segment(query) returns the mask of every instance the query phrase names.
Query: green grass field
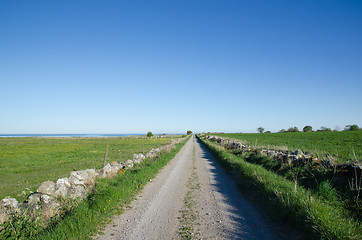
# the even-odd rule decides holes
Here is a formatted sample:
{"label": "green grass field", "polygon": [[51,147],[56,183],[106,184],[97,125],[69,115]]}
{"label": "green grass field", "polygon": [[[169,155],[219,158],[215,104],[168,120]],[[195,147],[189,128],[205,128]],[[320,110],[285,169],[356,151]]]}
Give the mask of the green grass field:
{"label": "green grass field", "polygon": [[347,132],[312,132],[274,133],[264,134],[257,133],[253,134],[247,133],[238,133],[216,134],[215,135],[237,139],[249,145],[270,148],[275,148],[288,149],[289,151],[293,151],[299,149],[307,153],[310,153],[324,159],[332,157],[339,163],[346,162],[355,162],[354,152],[358,158],[362,156],[362,131],[353,132],[349,131]]}
{"label": "green grass field", "polygon": [[[101,168],[103,164],[106,146],[109,145],[107,157],[107,162],[120,161],[131,159],[134,153],[140,153],[149,151],[149,150],[170,142],[171,136],[163,138],[118,137],[100,138],[0,138],[0,199],[6,196],[14,197],[20,201],[24,200],[25,196],[21,193],[26,188],[35,191],[42,182],[48,180],[56,180],[62,177],[68,177],[71,171],[89,168]],[[182,136],[172,136],[172,138],[177,138]]]}

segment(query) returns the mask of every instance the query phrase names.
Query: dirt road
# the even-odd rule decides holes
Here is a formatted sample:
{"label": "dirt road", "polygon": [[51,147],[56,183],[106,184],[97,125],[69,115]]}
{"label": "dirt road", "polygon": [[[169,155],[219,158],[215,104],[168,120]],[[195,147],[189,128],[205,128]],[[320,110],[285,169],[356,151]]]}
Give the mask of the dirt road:
{"label": "dirt road", "polygon": [[107,225],[103,235],[98,235],[95,239],[180,239],[188,237],[195,239],[280,239],[263,220],[254,210],[251,204],[242,197],[232,182],[215,161],[210,154],[195,138],[191,138],[176,156],[152,181],[148,183],[137,198],[125,212],[121,215],[114,217],[113,222]]}

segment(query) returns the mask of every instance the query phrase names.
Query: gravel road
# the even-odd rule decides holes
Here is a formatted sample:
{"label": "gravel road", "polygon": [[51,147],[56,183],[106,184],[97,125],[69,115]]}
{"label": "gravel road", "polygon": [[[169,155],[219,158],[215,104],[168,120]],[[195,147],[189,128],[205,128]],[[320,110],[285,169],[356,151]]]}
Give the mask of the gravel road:
{"label": "gravel road", "polygon": [[195,239],[280,239],[279,235],[272,232],[270,225],[265,223],[260,215],[254,210],[252,205],[242,197],[232,182],[215,161],[210,154],[193,136],[170,163],[153,179],[146,185],[136,200],[132,202],[131,207],[122,214],[113,218],[112,223],[108,224],[104,231],[104,235],[97,235],[94,239],[181,239],[187,235]]}

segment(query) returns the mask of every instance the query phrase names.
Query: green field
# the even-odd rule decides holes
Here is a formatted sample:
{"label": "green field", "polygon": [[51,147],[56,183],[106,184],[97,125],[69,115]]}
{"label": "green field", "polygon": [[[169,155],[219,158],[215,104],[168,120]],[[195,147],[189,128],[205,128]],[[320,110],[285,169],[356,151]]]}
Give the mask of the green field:
{"label": "green field", "polygon": [[252,146],[280,149],[288,149],[290,152],[299,149],[307,153],[314,154],[320,158],[327,159],[332,158],[339,163],[346,162],[355,162],[354,152],[358,158],[362,156],[362,131],[352,132],[354,131],[345,131],[343,132],[306,132],[278,133],[262,133],[264,134],[256,133],[238,133],[216,134],[214,135],[236,139]]}
{"label": "green field", "polygon": [[[107,162],[118,161],[124,161],[128,159],[132,159],[133,153],[141,153],[170,142],[171,136],[166,138],[120,137],[96,138],[0,138],[0,199],[6,196],[14,197],[21,201],[25,199],[25,194],[21,192],[28,188],[34,192],[42,182],[48,180],[56,180],[62,177],[68,177],[71,171],[89,168],[102,168],[105,154],[106,146],[109,145],[107,157]],[[177,138],[181,136],[172,136],[172,138]]]}

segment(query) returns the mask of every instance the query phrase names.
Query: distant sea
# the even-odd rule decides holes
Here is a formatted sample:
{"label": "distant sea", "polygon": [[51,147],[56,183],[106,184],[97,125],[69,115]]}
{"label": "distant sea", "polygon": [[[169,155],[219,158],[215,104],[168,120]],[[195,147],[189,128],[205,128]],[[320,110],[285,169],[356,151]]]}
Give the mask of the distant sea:
{"label": "distant sea", "polygon": [[0,134],[0,138],[3,137],[3,138],[16,137],[112,137],[131,136],[135,136],[146,135],[144,134]]}

